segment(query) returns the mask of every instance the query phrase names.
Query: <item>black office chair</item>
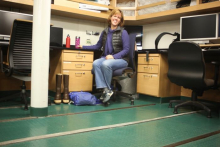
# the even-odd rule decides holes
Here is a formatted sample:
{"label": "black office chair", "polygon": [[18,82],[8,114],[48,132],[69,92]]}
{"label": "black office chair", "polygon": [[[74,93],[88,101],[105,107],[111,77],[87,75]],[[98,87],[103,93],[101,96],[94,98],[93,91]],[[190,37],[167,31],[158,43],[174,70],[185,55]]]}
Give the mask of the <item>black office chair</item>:
{"label": "black office chair", "polygon": [[[113,97],[113,100],[116,100],[116,95],[121,95],[127,97],[131,100],[131,105],[134,105],[134,98],[132,97],[134,93],[125,93],[120,91],[121,88],[117,81],[126,79],[127,78],[134,78],[136,74],[136,66],[134,58],[135,48],[136,33],[132,33],[130,34],[129,35],[129,42],[130,40],[129,49],[129,59],[128,66],[124,68],[118,69],[114,71],[113,70],[113,75],[112,79],[113,89],[112,89],[114,93],[112,97]],[[108,102],[103,104],[106,106],[108,106]],[[92,69],[92,74],[94,74],[93,70]]]}
{"label": "black office chair", "polygon": [[[27,81],[31,81],[31,71],[32,51],[32,23],[31,21],[19,20],[14,20],[13,26],[12,28],[10,41],[8,53],[8,60],[9,64],[7,65],[3,65],[3,72],[4,72],[6,76],[10,76],[14,78],[18,79],[22,81],[21,91],[20,93],[9,96],[10,97],[1,98],[0,102],[1,101],[9,99],[16,98],[19,96],[22,98],[25,104],[25,110],[28,110],[28,105],[27,98],[28,94],[26,92],[26,87],[25,82]],[[50,101],[49,99],[49,103],[50,105]]]}
{"label": "black office chair", "polygon": [[205,90],[212,89],[217,89],[218,85],[217,86],[218,76],[218,72],[215,73],[215,79],[206,79],[205,76],[205,64],[203,56],[203,53],[201,49],[197,44],[190,42],[185,42],[179,41],[173,43],[169,46],[168,55],[168,62],[169,66],[168,73],[168,77],[170,81],[176,84],[185,88],[191,89],[192,91],[191,101],[171,100],[169,106],[172,107],[172,103],[181,103],[176,105],[175,104],[174,112],[175,114],[179,112],[176,110],[180,107],[187,106],[191,106],[194,108],[199,108],[204,110],[208,113],[206,117],[211,117],[211,111],[210,107],[214,107],[215,106],[208,103],[197,101],[197,96],[202,96],[202,95]]}

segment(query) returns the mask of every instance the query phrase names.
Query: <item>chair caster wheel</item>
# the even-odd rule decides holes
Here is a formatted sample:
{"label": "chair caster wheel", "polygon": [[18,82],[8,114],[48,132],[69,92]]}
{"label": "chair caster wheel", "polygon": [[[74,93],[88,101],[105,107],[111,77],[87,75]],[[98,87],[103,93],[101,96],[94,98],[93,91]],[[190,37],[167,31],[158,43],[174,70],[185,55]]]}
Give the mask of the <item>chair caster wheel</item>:
{"label": "chair caster wheel", "polygon": [[173,113],[175,114],[179,114],[178,113],[175,109]]}
{"label": "chair caster wheel", "polygon": [[207,116],[207,118],[212,118],[212,116],[210,112]]}
{"label": "chair caster wheel", "polygon": [[170,103],[168,107],[168,108],[172,108],[172,103]]}
{"label": "chair caster wheel", "polygon": [[210,115],[208,115],[207,118],[212,118],[212,116]]}
{"label": "chair caster wheel", "polygon": [[106,107],[110,106],[109,105],[109,104],[110,103],[106,102],[102,104]]}
{"label": "chair caster wheel", "polygon": [[134,105],[134,100],[131,100],[131,105]]}

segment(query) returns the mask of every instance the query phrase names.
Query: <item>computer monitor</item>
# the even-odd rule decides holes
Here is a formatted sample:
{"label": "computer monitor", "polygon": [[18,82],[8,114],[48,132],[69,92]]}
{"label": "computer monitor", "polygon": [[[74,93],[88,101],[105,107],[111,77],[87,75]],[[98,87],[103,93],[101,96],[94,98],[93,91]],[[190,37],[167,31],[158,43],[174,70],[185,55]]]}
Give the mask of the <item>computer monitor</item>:
{"label": "computer monitor", "polygon": [[220,32],[219,26],[220,16],[218,13],[215,13],[211,14],[200,15],[181,17],[180,20],[180,39],[183,40],[196,40],[194,41],[201,40],[210,40],[219,39],[220,35],[219,30]]}
{"label": "computer monitor", "polygon": [[136,37],[136,44],[137,50],[142,50],[142,42],[143,30],[143,26],[124,26],[125,30],[129,33],[128,34],[132,33],[136,33],[137,34]]}
{"label": "computer monitor", "polygon": [[0,10],[0,37],[5,38],[10,38],[10,35],[14,20],[17,19],[29,20],[33,20],[33,15],[21,13],[6,11]]}

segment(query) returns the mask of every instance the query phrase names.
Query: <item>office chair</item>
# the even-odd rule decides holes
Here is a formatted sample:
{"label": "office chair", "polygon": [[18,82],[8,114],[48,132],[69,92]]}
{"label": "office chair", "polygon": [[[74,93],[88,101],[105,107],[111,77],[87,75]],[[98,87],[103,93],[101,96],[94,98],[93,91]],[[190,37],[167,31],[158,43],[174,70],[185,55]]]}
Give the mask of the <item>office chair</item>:
{"label": "office chair", "polygon": [[197,96],[202,96],[202,95],[205,90],[212,89],[217,89],[218,85],[217,86],[218,76],[218,72],[215,73],[215,79],[206,79],[205,76],[205,64],[203,56],[203,53],[200,47],[196,44],[191,42],[187,42],[177,41],[178,42],[174,42],[169,46],[168,55],[168,66],[169,64],[168,73],[168,77],[170,81],[176,84],[185,88],[190,89],[192,90],[191,101],[171,100],[169,106],[170,107],[172,107],[172,103],[180,103],[176,105],[175,104],[174,112],[175,114],[179,112],[176,110],[180,107],[187,106],[191,106],[194,108],[199,108],[205,110],[207,113],[207,117],[210,118],[211,116],[211,109],[208,107],[215,107],[215,106],[208,103],[201,102],[197,100]]}
{"label": "office chair", "polygon": [[131,104],[132,105],[134,105],[134,98],[132,97],[133,93],[125,93],[120,91],[117,85],[117,81],[123,80],[127,78],[135,78],[136,72],[136,66],[134,58],[135,49],[136,33],[133,33],[129,34],[129,42],[130,40],[129,47],[129,59],[128,66],[124,68],[113,71],[113,76],[112,80],[113,84],[113,92],[114,92],[113,96],[113,100],[116,100],[116,96],[119,95],[125,96],[129,98],[130,98]]}
{"label": "office chair", "polygon": [[[8,99],[17,98],[16,96],[20,96],[23,100],[25,104],[25,110],[28,110],[27,96],[28,96],[26,92],[26,87],[25,82],[27,81],[31,81],[31,71],[32,51],[32,23],[31,21],[19,20],[14,20],[13,26],[12,28],[10,41],[8,53],[8,60],[9,64],[8,65],[4,65],[3,72],[4,72],[6,76],[10,76],[14,78],[18,79],[22,81],[21,92],[17,94],[1,99],[1,101],[4,100]],[[50,105],[50,101],[49,99],[49,103]]]}
{"label": "office chair", "polygon": [[[116,100],[116,95],[120,95],[125,96],[129,98],[131,102],[131,105],[134,105],[134,98],[132,97],[133,93],[126,93],[119,91],[120,87],[119,89],[120,85],[117,82],[117,81],[126,79],[127,78],[135,78],[136,72],[136,66],[134,58],[135,48],[136,33],[133,33],[129,34],[129,42],[130,40],[129,49],[129,59],[128,66],[124,68],[118,69],[113,71],[112,84],[113,82],[113,89],[112,89],[114,93],[112,97],[113,97],[113,100]],[[108,106],[108,102],[103,104],[106,106]],[[94,74],[93,70],[92,69],[92,74]]]}

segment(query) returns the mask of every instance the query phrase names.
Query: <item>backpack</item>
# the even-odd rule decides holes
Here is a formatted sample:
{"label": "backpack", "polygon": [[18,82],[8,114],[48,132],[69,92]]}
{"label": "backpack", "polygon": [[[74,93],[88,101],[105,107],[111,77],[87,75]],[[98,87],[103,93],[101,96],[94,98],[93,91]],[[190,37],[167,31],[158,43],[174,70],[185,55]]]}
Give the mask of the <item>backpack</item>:
{"label": "backpack", "polygon": [[69,95],[70,99],[70,103],[74,103],[73,104],[78,106],[81,105],[92,105],[101,104],[102,102],[93,95],[91,93],[87,92],[82,92],[83,91],[79,92],[70,92]]}

